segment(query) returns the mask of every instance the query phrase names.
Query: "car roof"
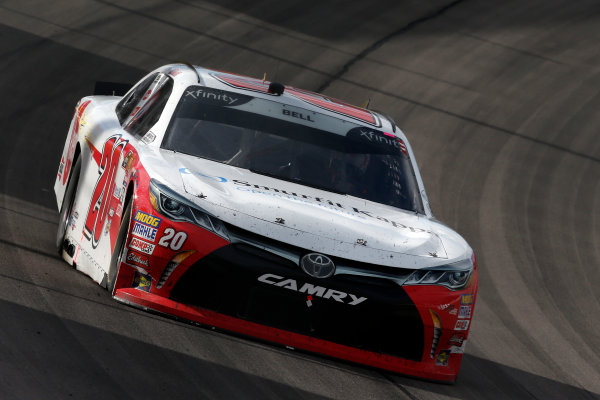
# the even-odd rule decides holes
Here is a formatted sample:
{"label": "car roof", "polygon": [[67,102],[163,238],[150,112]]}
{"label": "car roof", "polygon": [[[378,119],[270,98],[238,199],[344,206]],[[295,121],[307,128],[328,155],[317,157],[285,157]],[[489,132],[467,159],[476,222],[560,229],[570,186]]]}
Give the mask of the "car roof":
{"label": "car roof", "polygon": [[177,80],[183,80],[188,86],[195,83],[212,88],[226,90],[244,94],[252,91],[252,96],[265,98],[289,105],[301,107],[311,111],[326,113],[351,122],[362,124],[371,128],[390,132],[399,137],[405,137],[391,118],[375,111],[353,105],[331,97],[286,85],[283,94],[279,95],[269,92],[270,81],[250,77],[222,71],[184,64],[173,64],[159,69],[168,74]]}

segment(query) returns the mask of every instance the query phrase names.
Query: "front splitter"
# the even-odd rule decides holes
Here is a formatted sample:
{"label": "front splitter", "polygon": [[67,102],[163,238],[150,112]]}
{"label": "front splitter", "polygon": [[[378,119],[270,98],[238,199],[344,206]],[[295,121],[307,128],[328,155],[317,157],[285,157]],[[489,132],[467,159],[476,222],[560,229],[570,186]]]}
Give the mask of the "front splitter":
{"label": "front splitter", "polygon": [[263,325],[199,308],[190,306],[134,288],[122,288],[116,290],[114,295],[115,299],[129,305],[146,310],[152,311],[199,324],[210,326],[281,345],[324,355],[397,373],[441,382],[452,383],[456,380],[457,370],[436,365],[432,362],[417,362],[363,350],[308,336],[284,330]]}

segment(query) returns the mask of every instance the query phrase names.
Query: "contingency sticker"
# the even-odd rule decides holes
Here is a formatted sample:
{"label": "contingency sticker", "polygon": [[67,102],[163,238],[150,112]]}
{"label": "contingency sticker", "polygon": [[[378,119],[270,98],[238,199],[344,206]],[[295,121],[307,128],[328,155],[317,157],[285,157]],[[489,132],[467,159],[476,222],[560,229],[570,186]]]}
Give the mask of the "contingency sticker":
{"label": "contingency sticker", "polygon": [[145,213],[139,210],[138,209],[133,219],[136,221],[132,230],[132,234],[134,235],[152,242],[154,242],[161,222],[161,218]]}
{"label": "contingency sticker", "polygon": [[136,221],[132,230],[132,234],[141,238],[154,242],[156,238],[157,230],[156,228],[153,228],[141,223],[137,222]]}
{"label": "contingency sticker", "polygon": [[133,237],[130,243],[129,247],[136,250],[149,255],[153,254],[154,248],[155,250],[155,245],[144,241],[137,238]]}
{"label": "contingency sticker", "polygon": [[134,277],[134,288],[144,291],[149,292],[150,290],[151,283],[152,279],[150,275],[140,274],[142,273],[136,271]]}
{"label": "contingency sticker", "polygon": [[471,318],[471,313],[472,307],[470,306],[460,306],[460,308],[458,316],[460,318]]}
{"label": "contingency sticker", "polygon": [[443,366],[447,366],[451,350],[447,349],[449,350],[440,350],[440,351],[436,359],[436,365]]}
{"label": "contingency sticker", "polygon": [[127,257],[126,261],[131,264],[139,266],[144,268],[148,268],[149,266],[149,259],[147,256],[137,253],[133,251],[129,251]]}
{"label": "contingency sticker", "polygon": [[473,304],[473,294],[462,294],[461,297],[460,304],[463,305],[469,305]]}
{"label": "contingency sticker", "polygon": [[454,330],[457,331],[467,330],[468,329],[470,320],[457,320]]}

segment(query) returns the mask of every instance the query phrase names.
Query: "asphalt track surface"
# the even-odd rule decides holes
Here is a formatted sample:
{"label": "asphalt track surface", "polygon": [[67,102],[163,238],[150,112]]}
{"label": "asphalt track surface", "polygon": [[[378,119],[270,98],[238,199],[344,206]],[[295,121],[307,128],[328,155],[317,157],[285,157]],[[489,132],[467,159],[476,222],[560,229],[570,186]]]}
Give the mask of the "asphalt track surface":
{"label": "asphalt track surface", "polygon": [[[0,165],[0,399],[192,399],[196,398],[477,399],[600,399],[600,3],[594,0],[464,1],[256,1],[119,1],[115,0],[25,1],[0,1],[1,134]],[[477,253],[480,266],[480,291],[467,350],[457,384],[444,385],[416,380],[182,324],[121,305],[88,278],[70,268],[56,256],[53,245],[58,216],[52,188],[72,112],[77,99],[92,92],[96,80],[134,82],[157,65],[180,60],[257,77],[267,72],[269,79],[324,93],[359,105],[371,97],[371,106],[392,116],[409,137],[416,153],[435,215],[465,236]]]}

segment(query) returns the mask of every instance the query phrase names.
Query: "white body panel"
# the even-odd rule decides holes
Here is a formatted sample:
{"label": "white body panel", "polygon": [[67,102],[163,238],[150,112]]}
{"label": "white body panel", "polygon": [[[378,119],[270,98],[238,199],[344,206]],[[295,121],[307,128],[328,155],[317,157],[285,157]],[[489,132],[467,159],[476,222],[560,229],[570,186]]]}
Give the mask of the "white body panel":
{"label": "white body panel", "polygon": [[[196,75],[190,70],[183,67],[175,78],[172,93],[159,120],[150,130],[157,137],[147,144],[137,140],[121,128],[115,114],[115,107],[120,98],[99,96],[93,98],[82,120],[73,119],[63,153],[63,159],[68,158],[71,135],[75,125],[79,123],[78,143],[81,149],[82,169],[74,213],[79,218],[73,219],[67,238],[78,245],[74,258],[78,269],[100,283],[107,272],[111,255],[110,240],[101,239],[95,247],[78,232],[82,232],[91,199],[89,195],[93,190],[99,175],[90,145],[101,152],[105,141],[112,135],[118,134],[135,146],[141,161],[149,175],[182,194],[216,217],[228,223],[273,239],[314,251],[359,261],[395,267],[420,269],[449,263],[470,258],[472,251],[466,242],[456,233],[433,219],[425,191],[412,150],[404,134],[384,118],[380,129],[392,132],[404,141],[414,169],[425,211],[425,216],[349,196],[329,192],[256,174],[247,170],[160,149],[163,136],[180,97],[188,86],[198,84]],[[341,118],[339,114],[315,107],[296,98],[285,94],[275,99],[286,104]],[[210,83],[211,87],[242,93],[248,92],[227,86],[200,70],[203,83]],[[59,174],[54,187],[60,209],[66,186]],[[252,96],[273,99],[271,95],[252,92]],[[120,171],[115,181],[119,182],[123,175]],[[284,223],[275,222],[279,217]],[[105,224],[112,223],[109,217]]]}

